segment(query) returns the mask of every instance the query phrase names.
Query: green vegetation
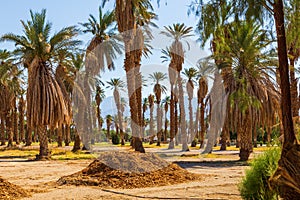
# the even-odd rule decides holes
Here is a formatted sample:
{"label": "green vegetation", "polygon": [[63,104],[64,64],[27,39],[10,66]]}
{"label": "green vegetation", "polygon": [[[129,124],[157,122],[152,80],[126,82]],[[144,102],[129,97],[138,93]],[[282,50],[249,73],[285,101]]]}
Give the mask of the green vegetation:
{"label": "green vegetation", "polygon": [[276,191],[271,190],[268,185],[268,180],[275,171],[278,165],[278,161],[280,157],[280,153],[281,149],[279,148],[270,148],[261,155],[254,159],[251,163],[251,168],[246,171],[246,175],[239,186],[239,189],[241,193],[242,198],[248,200],[268,200],[277,199],[277,195]]}

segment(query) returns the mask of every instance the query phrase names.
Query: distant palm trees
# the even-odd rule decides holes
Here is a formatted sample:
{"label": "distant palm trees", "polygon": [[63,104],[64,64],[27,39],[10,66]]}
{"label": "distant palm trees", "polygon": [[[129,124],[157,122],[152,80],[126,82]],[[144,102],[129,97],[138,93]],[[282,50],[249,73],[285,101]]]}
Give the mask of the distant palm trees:
{"label": "distant palm trees", "polygon": [[117,109],[117,114],[118,122],[116,123],[120,131],[121,141],[121,145],[125,145],[124,136],[123,122],[122,109],[121,99],[120,94],[120,90],[124,89],[125,85],[125,83],[119,78],[115,78],[113,79],[109,79],[111,80],[107,82],[109,86],[108,87],[112,89],[113,89],[113,94],[115,102]]}
{"label": "distant palm trees", "polygon": [[165,73],[160,72],[155,72],[152,74],[150,74],[149,78],[154,82],[154,86],[153,91],[155,95],[156,99],[157,109],[157,114],[156,112],[157,118],[157,146],[160,146],[162,133],[162,113],[160,105],[161,101],[161,95],[166,92],[166,87],[163,85],[161,85],[161,82],[165,80],[167,78]]}

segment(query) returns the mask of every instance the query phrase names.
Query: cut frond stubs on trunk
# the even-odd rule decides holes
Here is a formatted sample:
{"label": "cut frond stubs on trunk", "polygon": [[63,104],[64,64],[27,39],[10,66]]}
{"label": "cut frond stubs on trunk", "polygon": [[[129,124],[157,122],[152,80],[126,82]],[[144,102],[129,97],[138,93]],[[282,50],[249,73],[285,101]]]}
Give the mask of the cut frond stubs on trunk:
{"label": "cut frond stubs on trunk", "polygon": [[203,175],[195,174],[189,172],[175,164],[167,162],[154,154],[148,153],[143,154],[132,152],[105,152],[98,157],[100,158],[94,161],[86,168],[81,171],[71,175],[62,177],[57,182],[61,185],[65,184],[76,185],[87,185],[98,186],[102,188],[120,188],[125,189],[138,188],[153,187],[176,184],[191,181],[199,181],[205,177]]}

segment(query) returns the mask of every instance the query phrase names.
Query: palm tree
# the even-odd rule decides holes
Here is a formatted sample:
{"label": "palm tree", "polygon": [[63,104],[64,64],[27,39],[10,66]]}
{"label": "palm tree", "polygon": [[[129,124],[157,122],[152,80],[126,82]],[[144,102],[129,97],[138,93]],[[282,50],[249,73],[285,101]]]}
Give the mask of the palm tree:
{"label": "palm tree", "polygon": [[46,10],[44,9],[39,13],[34,13],[30,10],[31,19],[26,22],[22,20],[21,21],[23,28],[24,36],[17,35],[9,33],[2,36],[0,41],[13,41],[16,45],[16,52],[21,55],[21,60],[25,68],[28,68],[27,110],[28,127],[29,126],[38,128],[38,132],[40,144],[40,151],[37,159],[48,158],[50,153],[48,147],[47,126],[54,127],[58,124],[69,118],[68,108],[59,85],[52,75],[51,68],[53,66],[51,61],[60,49],[67,49],[76,47],[80,42],[72,39],[77,35],[77,29],[73,26],[64,28],[51,37],[50,36],[50,32],[52,25],[48,22],[46,22]]}
{"label": "palm tree", "polygon": [[[133,136],[133,146],[135,150],[141,152],[145,152],[142,143],[140,136],[141,129],[143,125],[142,122],[142,97],[141,93],[142,81],[142,77],[140,72],[141,60],[144,48],[144,40],[145,38],[141,27],[147,25],[151,25],[151,20],[156,18],[156,15],[152,12],[153,8],[149,0],[130,0],[128,1],[116,0],[115,6],[116,20],[118,25],[118,29],[122,36],[124,42],[125,50],[125,54],[124,67],[126,72],[129,102],[131,117],[131,125]],[[103,5],[108,1],[109,0],[104,0]]]}
{"label": "palm tree", "polygon": [[105,92],[103,88],[100,86],[104,86],[103,82],[99,80],[97,81],[96,82],[96,92],[95,99],[97,107],[96,109],[97,111],[97,118],[99,130],[101,131],[102,128],[101,113],[100,105],[105,97]]}
{"label": "palm tree", "polygon": [[174,65],[174,69],[176,69],[178,78],[177,81],[179,93],[180,111],[181,120],[181,124],[182,142],[183,142],[182,149],[184,151],[188,151],[187,139],[186,128],[185,118],[184,101],[184,94],[183,90],[182,79],[180,73],[182,69],[182,66],[184,62],[184,49],[182,44],[182,40],[185,38],[192,36],[190,33],[192,31],[192,27],[187,27],[183,24],[181,24],[177,23],[172,26],[165,27],[165,31],[160,32],[168,37],[173,39],[173,43],[172,43],[170,48],[171,56],[171,61]]}
{"label": "palm tree", "polygon": [[121,145],[125,145],[124,136],[123,123],[122,108],[120,94],[120,90],[123,90],[125,86],[125,83],[119,78],[113,78],[115,79],[110,79],[110,81],[106,82],[110,85],[107,87],[113,89],[113,93],[115,102],[117,109],[118,115],[117,113],[118,123],[118,127],[120,131],[121,141]]}
{"label": "palm tree", "polygon": [[159,72],[155,72],[152,74],[150,74],[149,78],[154,82],[154,86],[153,91],[155,95],[156,99],[157,109],[157,146],[160,146],[161,139],[162,133],[162,112],[160,107],[161,99],[161,95],[166,92],[166,88],[165,86],[160,84],[160,82],[164,81],[167,78],[165,73]]}
{"label": "palm tree", "polygon": [[167,140],[167,130],[168,124],[167,113],[169,109],[170,101],[170,96],[166,96],[163,100],[162,102],[164,106],[165,116],[165,121],[164,130],[164,134],[163,139],[164,137],[164,142],[168,141]]}
{"label": "palm tree", "polygon": [[84,27],[83,33],[92,33],[93,37],[88,46],[86,50],[86,56],[85,65],[87,73],[89,73],[94,76],[99,74],[101,70],[105,70],[105,61],[108,69],[111,70],[115,69],[113,60],[117,58],[117,55],[122,53],[122,48],[119,42],[120,38],[116,35],[115,16],[115,11],[107,11],[105,14],[99,6],[99,14],[98,19],[90,13],[89,17],[88,22],[84,23],[78,23]]}
{"label": "palm tree", "polygon": [[153,144],[153,140],[155,135],[154,132],[154,121],[153,117],[154,103],[154,95],[152,94],[151,93],[148,97],[150,112],[150,122],[149,124],[150,128],[149,133],[150,131],[150,144]]}
{"label": "palm tree", "polygon": [[84,122],[85,127],[81,130],[85,131],[84,136],[86,136],[84,143],[84,148],[89,149],[89,132],[92,132],[92,126],[90,118],[92,109],[90,106],[91,104],[91,88],[92,88],[90,80],[92,80],[95,76],[99,75],[100,71],[104,71],[106,63],[108,70],[114,70],[114,65],[113,61],[117,56],[117,55],[122,53],[121,46],[118,41],[121,40],[115,35],[116,30],[115,23],[115,15],[114,11],[107,11],[104,15],[100,6],[99,8],[99,15],[98,20],[92,15],[89,16],[89,22],[85,23],[80,23],[84,28],[83,33],[92,33],[93,37],[86,50],[85,68],[85,72],[84,77],[81,84],[83,89],[84,99],[84,106],[86,111],[80,113],[85,116],[83,116],[85,123]]}
{"label": "palm tree", "polygon": [[[204,99],[206,98],[208,91],[208,83],[207,79],[209,75],[211,75],[213,71],[216,67],[206,59],[202,60],[201,58],[198,63],[197,68],[198,66],[198,73],[199,75],[198,82],[197,101],[197,108],[195,128],[195,132],[198,133],[198,125],[200,121],[200,131],[199,138],[200,148],[204,148],[204,135],[206,131],[205,119],[204,118],[205,106]],[[199,111],[199,107],[200,105],[200,109]]]}
{"label": "palm tree", "polygon": [[113,118],[111,115],[106,115],[105,119],[106,119],[107,132],[106,137],[107,137],[107,141],[110,141],[111,136],[110,135],[110,129],[112,124]]}
{"label": "palm tree", "polygon": [[[232,74],[227,74],[224,78],[224,82],[228,83],[228,91],[230,103],[232,106],[232,110],[236,112],[234,118],[238,121],[235,130],[237,130],[241,137],[240,150],[240,160],[247,160],[252,150],[252,128],[263,123],[267,126],[272,126],[269,119],[273,118],[277,109],[276,105],[279,105],[279,99],[276,87],[274,85],[269,74],[273,69],[269,66],[276,66],[276,60],[272,60],[272,55],[268,52],[263,52],[263,50],[269,43],[269,41],[264,30],[261,30],[259,25],[249,22],[243,21],[232,25],[231,29],[227,29],[230,39],[225,39],[223,43],[219,43],[226,52],[226,59],[222,53],[218,55],[224,59],[224,63],[228,63],[228,67],[232,67]],[[257,119],[265,118],[269,120],[264,122],[258,120],[254,121],[255,117]]]}
{"label": "palm tree", "polygon": [[177,69],[175,63],[174,65],[174,60],[171,59],[171,55],[170,48],[168,47],[165,48],[167,49],[163,49],[161,58],[163,59],[162,62],[169,62],[168,73],[170,85],[171,92],[170,101],[170,140],[168,149],[173,149],[175,148],[174,143],[174,138],[176,133],[175,129],[176,125],[177,117],[175,117],[175,106],[174,87],[177,82]]}
{"label": "palm tree", "polygon": [[72,100],[73,104],[73,116],[75,127],[75,133],[74,143],[72,151],[75,152],[79,150],[80,150],[80,146],[81,140],[80,135],[83,132],[81,128],[82,126],[83,120],[81,113],[84,112],[83,109],[82,101],[78,100],[79,99],[77,93],[78,92],[77,88],[81,87],[80,83],[82,82],[78,81],[80,82],[76,81],[81,78],[81,75],[80,70],[83,69],[84,65],[84,58],[85,54],[83,53],[77,52],[79,53],[72,54],[70,62],[70,67],[69,71],[70,75],[68,83],[69,83],[67,89],[70,95],[70,99]]}
{"label": "palm tree", "polygon": [[198,72],[197,71],[195,68],[192,67],[188,69],[184,69],[183,75],[184,74],[188,79],[188,80],[186,84],[186,89],[188,94],[189,108],[189,134],[191,142],[192,142],[195,137],[194,127],[193,112],[192,102],[194,90],[194,80],[192,79],[196,78]]}
{"label": "palm tree", "polygon": [[13,111],[12,103],[15,99],[15,92],[13,91],[12,82],[14,75],[15,77],[14,68],[17,67],[13,65],[12,55],[10,51],[4,50],[0,50],[0,78],[0,89],[1,87],[0,94],[0,101],[1,123],[1,145],[5,145],[5,133],[7,134],[8,140],[8,147],[9,147],[13,145],[12,117],[12,109]]}

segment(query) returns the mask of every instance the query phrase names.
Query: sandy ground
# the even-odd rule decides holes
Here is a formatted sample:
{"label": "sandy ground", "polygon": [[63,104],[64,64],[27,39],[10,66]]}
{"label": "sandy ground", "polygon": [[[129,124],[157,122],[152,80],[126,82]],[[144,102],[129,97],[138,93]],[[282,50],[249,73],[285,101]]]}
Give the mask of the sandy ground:
{"label": "sandy ground", "polygon": [[[90,164],[93,160],[53,161],[29,161],[14,159],[0,159],[0,173],[3,178],[32,192],[32,197],[23,199],[55,200],[60,199],[77,200],[86,199],[90,200],[99,199],[190,199],[227,199],[236,200],[241,199],[237,186],[244,174],[244,170],[248,167],[245,163],[238,162],[238,156],[237,152],[226,152],[225,158],[204,158],[190,157],[200,152],[198,151],[189,151],[184,157],[178,156],[183,153],[179,151],[174,151],[168,154],[168,151],[160,150],[157,153],[163,158],[171,162],[175,162],[182,167],[193,173],[203,174],[204,179],[200,182],[191,182],[180,184],[167,186],[138,189],[105,189],[97,187],[77,186],[59,186],[55,183],[60,177],[74,173],[81,170]],[[213,152],[218,154],[222,152]]]}

